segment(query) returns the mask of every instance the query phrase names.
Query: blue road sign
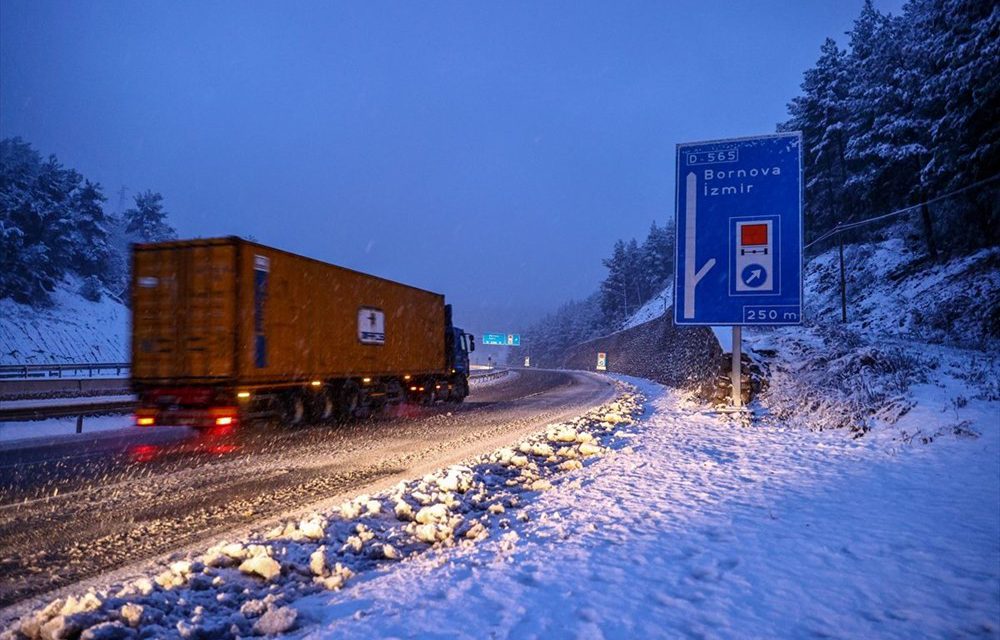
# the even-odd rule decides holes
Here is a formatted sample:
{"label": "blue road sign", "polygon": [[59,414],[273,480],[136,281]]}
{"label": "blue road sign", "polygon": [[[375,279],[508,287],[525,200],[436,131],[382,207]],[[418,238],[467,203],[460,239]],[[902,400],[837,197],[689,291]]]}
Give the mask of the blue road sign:
{"label": "blue road sign", "polygon": [[676,325],[763,325],[800,324],[802,312],[802,143],[799,131],[758,137],[677,144],[675,284],[674,313]]}
{"label": "blue road sign", "polygon": [[486,345],[513,346],[520,346],[520,334],[483,333],[481,337],[481,344]]}

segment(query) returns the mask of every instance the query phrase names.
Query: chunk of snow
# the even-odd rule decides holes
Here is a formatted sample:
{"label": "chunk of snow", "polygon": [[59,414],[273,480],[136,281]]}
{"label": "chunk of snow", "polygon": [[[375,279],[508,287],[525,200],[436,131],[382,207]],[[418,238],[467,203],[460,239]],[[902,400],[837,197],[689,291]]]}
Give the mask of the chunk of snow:
{"label": "chunk of snow", "polygon": [[131,603],[127,603],[120,608],[120,617],[130,626],[134,628],[138,626],[142,619],[144,608],[142,605]]}
{"label": "chunk of snow", "polygon": [[413,520],[414,514],[411,506],[407,503],[403,501],[398,501],[394,507],[394,512],[397,519],[403,521]]}
{"label": "chunk of snow", "polygon": [[269,556],[263,555],[256,555],[246,560],[240,565],[239,570],[244,573],[254,575],[258,575],[266,580],[270,580],[281,574],[281,568],[279,563]]}
{"label": "chunk of snow", "polygon": [[310,556],[309,566],[312,573],[317,576],[323,576],[326,568],[325,551],[326,549],[325,545],[316,549]]}
{"label": "chunk of snow", "polygon": [[286,632],[294,627],[298,614],[296,610],[290,607],[278,607],[266,611],[256,622],[253,627],[255,633],[263,635],[272,635]]}
{"label": "chunk of snow", "polygon": [[584,456],[588,456],[595,455],[601,453],[602,449],[598,446],[588,442],[584,442],[583,444],[579,445],[579,450],[580,454]]}
{"label": "chunk of snow", "polygon": [[446,521],[449,514],[446,506],[442,504],[436,504],[431,506],[421,508],[417,514],[415,519],[417,523],[424,524],[437,523]]}

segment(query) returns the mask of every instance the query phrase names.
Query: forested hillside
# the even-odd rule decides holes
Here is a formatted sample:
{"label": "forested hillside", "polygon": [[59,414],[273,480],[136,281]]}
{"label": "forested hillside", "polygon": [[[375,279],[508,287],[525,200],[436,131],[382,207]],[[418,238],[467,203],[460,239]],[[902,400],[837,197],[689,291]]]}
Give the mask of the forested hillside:
{"label": "forested hillside", "polygon": [[[805,225],[807,242],[839,224],[871,217],[925,201],[997,177],[1000,164],[1000,4],[970,0],[909,0],[898,17],[879,13],[868,0],[849,34],[846,49],[826,39],[815,66],[805,72],[801,93],[788,106],[790,118],[778,130],[801,130],[805,140]],[[913,217],[913,232],[934,259],[937,252],[958,253],[997,244],[1000,237],[996,181],[922,209]]]}
{"label": "forested hillside", "polygon": [[132,242],[161,240],[174,237],[174,229],[168,224],[160,193],[148,191],[135,195],[133,206],[118,216],[105,211],[106,197],[100,184],[87,179],[75,170],[62,165],[53,154],[45,158],[28,143],[17,137],[0,140],[0,298],[38,307],[54,305],[53,294],[69,275],[84,299],[96,302],[106,293],[122,300],[128,284],[128,245]]}
{"label": "forested hillside", "polygon": [[[917,258],[934,262],[963,256],[1000,243],[1000,73],[1000,4],[967,0],[909,0],[898,15],[883,14],[867,1],[847,37],[846,48],[829,38],[822,44],[816,64],[804,73],[800,94],[788,104],[789,119],[777,126],[778,131],[802,130],[805,145],[804,212],[807,245],[823,235],[831,239],[816,244],[807,255],[807,261],[839,239],[828,234],[838,226],[867,220],[918,204],[906,217],[891,216],[840,234],[845,243],[876,243],[899,237]],[[568,303],[524,331],[534,361],[541,366],[557,362],[569,346],[622,329],[624,322],[673,278],[674,227],[654,225],[645,243],[617,241],[611,256],[602,261],[609,272],[596,293],[582,301]]]}

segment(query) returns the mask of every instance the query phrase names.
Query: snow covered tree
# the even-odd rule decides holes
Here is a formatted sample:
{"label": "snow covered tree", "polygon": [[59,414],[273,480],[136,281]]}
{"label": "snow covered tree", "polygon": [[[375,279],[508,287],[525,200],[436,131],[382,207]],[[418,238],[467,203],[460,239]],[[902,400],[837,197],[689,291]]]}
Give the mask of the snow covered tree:
{"label": "snow covered tree", "polygon": [[[95,277],[120,292],[120,283],[126,279],[128,237],[117,228],[123,226],[115,219],[109,219],[103,209],[104,198],[100,185],[84,179],[77,171],[64,167],[54,155],[45,159],[27,143],[18,138],[0,140],[0,297],[10,297],[22,303],[46,304],[57,283],[69,273],[75,273],[86,278]],[[166,223],[159,194],[146,193],[136,207],[143,212],[132,217],[137,231],[153,235],[155,239],[172,236],[174,230]]]}
{"label": "snow covered tree", "polygon": [[71,211],[66,205],[69,190],[73,187],[73,177],[65,171],[53,156],[44,162],[37,152],[19,138],[0,140],[0,239],[3,243],[0,277],[0,296],[11,297],[20,302],[42,304],[48,302],[48,296],[67,269],[69,251],[61,241],[72,224]]}
{"label": "snow covered tree", "polygon": [[628,316],[630,309],[634,311],[637,307],[634,302],[630,308],[629,296],[628,259],[627,248],[623,240],[618,240],[615,244],[611,257],[601,262],[608,270],[608,275],[600,286],[600,306],[602,311],[604,325],[610,328],[619,328]]}
{"label": "snow covered tree", "polygon": [[154,242],[166,240],[176,237],[176,232],[166,221],[166,214],[163,209],[161,193],[148,191],[138,194],[134,198],[135,206],[125,211],[124,216],[126,223],[126,232],[140,241],[147,242]]}
{"label": "snow covered tree", "polygon": [[[903,9],[912,31],[907,44],[908,56],[921,62],[924,78],[916,104],[931,122],[928,159],[923,168],[921,179],[929,195],[938,195],[1000,174],[1000,77],[995,70],[995,61],[1000,60],[1000,5],[970,0],[911,0]],[[948,206],[953,215],[944,221],[948,227],[946,237],[959,244],[957,248],[995,245],[1000,242],[1000,210],[997,206],[997,187],[987,188],[970,193],[957,205]]]}
{"label": "snow covered tree", "polygon": [[102,280],[107,281],[107,267],[112,251],[109,242],[108,220],[104,212],[102,204],[106,199],[99,184],[85,180],[83,184],[73,195],[73,206],[76,214],[72,236],[76,244],[74,248],[76,271],[85,276],[99,276]]}
{"label": "snow covered tree", "polygon": [[654,220],[642,247],[642,268],[645,272],[650,289],[646,300],[663,288],[673,278],[674,258],[674,230],[672,226],[658,226]]}
{"label": "snow covered tree", "polygon": [[847,53],[838,48],[833,40],[828,38],[821,48],[821,55],[814,68],[806,70],[801,88],[803,92],[789,103],[788,110],[791,118],[780,126],[779,130],[787,131],[800,130],[803,135],[806,173],[805,200],[808,212],[806,219],[806,239],[817,236],[851,216],[852,208],[846,197],[847,168],[845,159],[848,79]]}

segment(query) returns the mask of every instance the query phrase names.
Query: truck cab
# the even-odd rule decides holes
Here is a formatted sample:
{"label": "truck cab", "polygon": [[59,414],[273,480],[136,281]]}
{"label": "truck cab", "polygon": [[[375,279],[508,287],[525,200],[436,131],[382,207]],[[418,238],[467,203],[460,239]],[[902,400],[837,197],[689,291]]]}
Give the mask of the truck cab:
{"label": "truck cab", "polygon": [[470,370],[470,362],[469,353],[475,350],[474,335],[464,332],[461,328],[451,327],[449,342],[450,348],[450,352],[448,355],[451,365],[451,369],[456,376],[461,375],[468,377]]}
{"label": "truck cab", "polygon": [[475,350],[475,336],[453,325],[452,318],[452,308],[450,304],[445,306],[445,347],[446,365],[450,373],[449,386],[453,390],[452,394],[457,398],[464,398],[468,393],[468,378],[470,371],[470,364],[469,353]]}

